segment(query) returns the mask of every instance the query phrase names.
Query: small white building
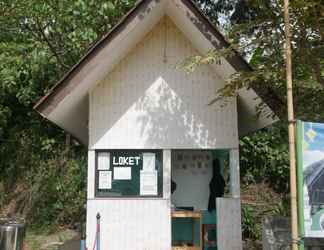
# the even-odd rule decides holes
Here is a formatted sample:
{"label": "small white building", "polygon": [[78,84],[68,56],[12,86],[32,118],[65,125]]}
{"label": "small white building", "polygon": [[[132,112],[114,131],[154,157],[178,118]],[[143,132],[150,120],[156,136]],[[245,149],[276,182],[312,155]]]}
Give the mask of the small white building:
{"label": "small white building", "polygon": [[[189,56],[203,54],[212,49],[218,49],[230,46],[219,32],[190,0],[140,0],[134,8],[73,67],[35,107],[40,114],[67,131],[88,147],[87,233],[87,247],[91,250],[96,238],[96,215],[100,212],[100,250],[132,250],[213,249],[216,244],[219,250],[241,249],[241,233],[239,167],[239,137],[270,124],[275,121],[268,116],[256,117],[256,106],[262,101],[253,89],[242,89],[237,96],[226,100],[226,106],[219,102],[209,105],[216,95],[217,91],[233,73],[242,70],[250,70],[248,64],[237,54],[230,59],[223,59],[220,64],[199,66],[191,75],[175,67]],[[215,158],[219,160],[229,193],[223,198],[218,199],[216,211],[208,212],[209,184],[212,177],[212,163]],[[171,177],[177,187],[171,195]]]}

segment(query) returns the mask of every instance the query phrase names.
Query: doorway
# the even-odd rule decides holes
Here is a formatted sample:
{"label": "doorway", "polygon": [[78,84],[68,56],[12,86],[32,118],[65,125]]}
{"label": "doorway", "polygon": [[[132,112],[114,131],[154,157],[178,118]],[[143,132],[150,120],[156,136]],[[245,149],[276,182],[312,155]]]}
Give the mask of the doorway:
{"label": "doorway", "polygon": [[172,167],[171,176],[171,189],[172,193],[171,197],[172,209],[172,250],[179,250],[185,249],[190,250],[217,250],[216,227],[217,223],[216,214],[216,209],[208,209],[210,206],[210,183],[213,177],[215,160],[219,165],[219,172],[225,182],[224,193],[228,190],[228,172],[229,153],[225,150],[173,150],[171,160]]}

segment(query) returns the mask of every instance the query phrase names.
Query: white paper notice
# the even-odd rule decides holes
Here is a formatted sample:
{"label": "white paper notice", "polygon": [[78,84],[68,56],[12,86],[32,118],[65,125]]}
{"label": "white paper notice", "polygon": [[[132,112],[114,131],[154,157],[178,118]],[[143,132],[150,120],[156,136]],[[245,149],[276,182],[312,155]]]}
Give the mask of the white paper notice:
{"label": "white paper notice", "polygon": [[140,174],[140,195],[157,195],[158,192],[157,187],[157,171],[145,172],[147,171],[141,171]]}
{"label": "white paper notice", "polygon": [[114,167],[114,180],[131,180],[131,167]]}
{"label": "white paper notice", "polygon": [[99,171],[99,183],[98,188],[101,189],[111,189],[112,179],[112,172],[110,171]]}
{"label": "white paper notice", "polygon": [[155,153],[143,153],[143,171],[146,171],[151,172],[155,171]]}
{"label": "white paper notice", "polygon": [[99,153],[98,154],[98,170],[109,170],[110,168],[110,154],[107,152],[101,152]]}

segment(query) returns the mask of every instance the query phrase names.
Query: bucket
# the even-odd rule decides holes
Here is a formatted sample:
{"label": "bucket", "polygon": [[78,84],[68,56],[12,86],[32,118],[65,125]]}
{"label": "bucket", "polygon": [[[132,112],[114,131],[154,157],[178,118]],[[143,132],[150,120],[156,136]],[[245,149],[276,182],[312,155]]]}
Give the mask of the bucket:
{"label": "bucket", "polygon": [[0,250],[23,250],[23,242],[25,234],[25,223],[17,221],[11,220],[5,220],[0,222]]}

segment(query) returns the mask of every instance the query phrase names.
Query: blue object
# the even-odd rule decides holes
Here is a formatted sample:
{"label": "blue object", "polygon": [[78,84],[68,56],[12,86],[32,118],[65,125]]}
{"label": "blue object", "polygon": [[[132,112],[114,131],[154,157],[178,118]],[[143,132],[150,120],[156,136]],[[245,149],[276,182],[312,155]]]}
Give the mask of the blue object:
{"label": "blue object", "polygon": [[97,237],[96,246],[96,250],[100,250],[100,219],[101,217],[99,213],[97,215]]}
{"label": "blue object", "polygon": [[85,250],[85,241],[82,239],[80,242],[80,250]]}
{"label": "blue object", "polygon": [[97,237],[97,244],[96,249],[99,250],[100,250],[100,232],[98,232]]}

